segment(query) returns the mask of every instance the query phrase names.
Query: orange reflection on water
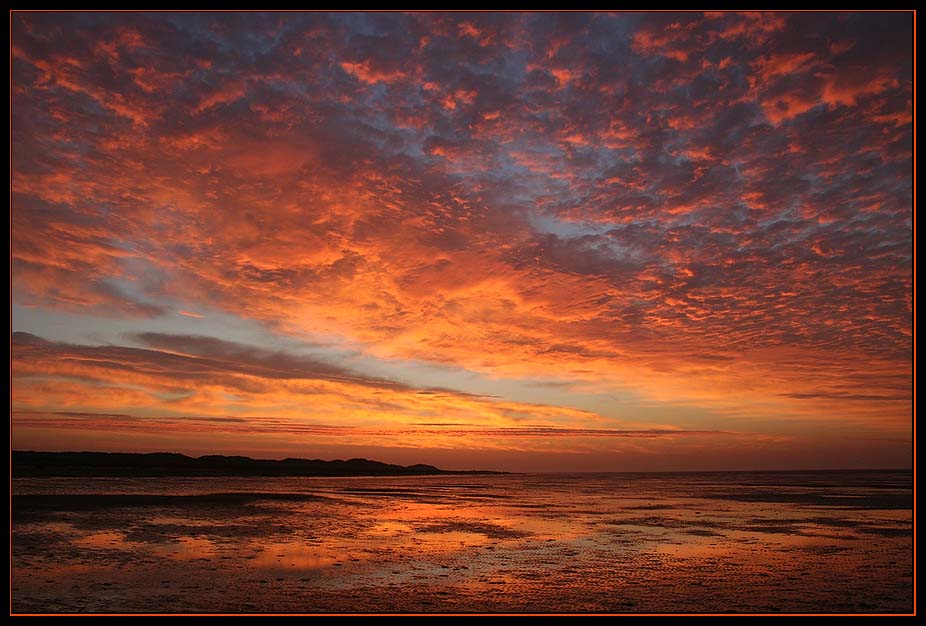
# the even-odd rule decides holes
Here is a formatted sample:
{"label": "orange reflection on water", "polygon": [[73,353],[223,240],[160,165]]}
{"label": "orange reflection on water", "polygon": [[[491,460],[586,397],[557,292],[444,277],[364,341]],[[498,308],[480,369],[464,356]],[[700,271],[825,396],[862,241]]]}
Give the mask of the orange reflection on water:
{"label": "orange reflection on water", "polygon": [[303,541],[293,540],[295,541],[281,541],[269,543],[261,543],[255,556],[249,561],[251,566],[260,568],[275,569],[288,569],[311,570],[322,569],[344,560],[344,552],[332,550],[329,544],[308,544]]}
{"label": "orange reflection on water", "polygon": [[75,538],[71,542],[73,545],[81,547],[111,549],[125,549],[137,544],[126,540],[124,533],[117,531],[103,531],[84,534]]}
{"label": "orange reflection on water", "polygon": [[181,536],[167,543],[157,544],[151,545],[148,549],[161,556],[176,560],[209,560],[213,558],[217,555],[217,548],[214,542],[204,538],[188,536]]}

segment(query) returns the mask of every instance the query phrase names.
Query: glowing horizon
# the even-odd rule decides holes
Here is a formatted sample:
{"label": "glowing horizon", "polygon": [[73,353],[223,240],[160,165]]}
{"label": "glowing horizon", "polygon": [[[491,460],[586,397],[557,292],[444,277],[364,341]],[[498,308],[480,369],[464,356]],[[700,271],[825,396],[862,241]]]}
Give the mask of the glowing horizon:
{"label": "glowing horizon", "polygon": [[11,445],[16,449],[223,453],[265,458],[370,458],[386,462],[466,469],[593,471],[911,467],[912,463],[913,339],[912,16],[901,13],[465,13],[14,13],[11,19],[11,395]]}

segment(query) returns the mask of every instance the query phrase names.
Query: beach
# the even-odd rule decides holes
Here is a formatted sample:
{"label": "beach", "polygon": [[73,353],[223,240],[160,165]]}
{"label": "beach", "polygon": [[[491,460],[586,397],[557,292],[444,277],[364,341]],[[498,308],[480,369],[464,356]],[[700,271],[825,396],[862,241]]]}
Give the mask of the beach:
{"label": "beach", "polygon": [[740,473],[448,476],[313,478],[21,478],[13,481],[12,612],[274,613],[383,612],[599,613],[808,612],[890,613],[912,611],[912,475],[904,472],[744,472]]}

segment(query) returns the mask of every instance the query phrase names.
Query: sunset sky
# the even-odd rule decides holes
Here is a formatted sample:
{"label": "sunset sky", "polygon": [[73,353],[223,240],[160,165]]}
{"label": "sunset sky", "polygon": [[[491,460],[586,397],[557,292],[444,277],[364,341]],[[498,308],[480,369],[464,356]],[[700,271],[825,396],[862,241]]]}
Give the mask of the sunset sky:
{"label": "sunset sky", "polygon": [[13,13],[11,19],[12,446],[32,450],[164,451],[261,457],[364,458],[456,468],[557,471],[866,467],[909,467],[912,461],[913,14],[267,13]]}

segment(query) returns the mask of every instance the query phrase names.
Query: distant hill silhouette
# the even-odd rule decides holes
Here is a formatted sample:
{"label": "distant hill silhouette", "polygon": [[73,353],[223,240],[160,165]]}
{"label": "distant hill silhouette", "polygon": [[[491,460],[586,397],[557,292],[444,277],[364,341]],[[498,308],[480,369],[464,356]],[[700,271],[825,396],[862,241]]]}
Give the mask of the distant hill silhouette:
{"label": "distant hill silhouette", "polygon": [[289,458],[282,460],[267,460],[238,456],[207,455],[196,458],[176,453],[146,453],[52,452],[12,451],[12,473],[13,477],[78,476],[346,476],[379,476],[465,474],[494,474],[503,472],[473,471],[469,472],[445,471],[429,465],[419,464],[408,466],[395,465],[359,458],[332,461]]}

